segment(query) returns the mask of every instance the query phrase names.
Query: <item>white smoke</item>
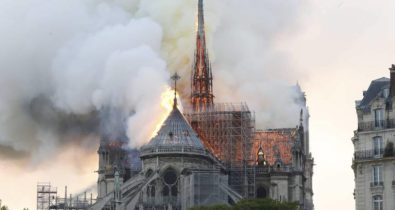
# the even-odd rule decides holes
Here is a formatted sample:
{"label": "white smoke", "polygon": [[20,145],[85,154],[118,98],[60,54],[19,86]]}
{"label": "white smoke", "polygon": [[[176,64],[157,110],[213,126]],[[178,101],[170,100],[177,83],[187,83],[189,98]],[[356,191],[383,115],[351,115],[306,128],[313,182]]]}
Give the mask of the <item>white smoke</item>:
{"label": "white smoke", "polygon": [[[152,122],[162,110],[160,106],[161,94],[168,86],[168,79],[171,72],[177,71],[181,74],[184,100],[189,94],[189,81],[195,41],[195,21],[197,1],[193,0],[61,0],[57,1],[41,0],[2,0],[0,4],[0,102],[0,150],[6,148],[16,153],[37,155],[56,151],[61,145],[69,143],[69,138],[64,138],[58,129],[65,121],[70,124],[70,116],[77,116],[77,123],[107,107],[114,107],[122,111],[127,119],[128,131],[131,146],[138,146],[147,141],[154,126]],[[293,100],[299,93],[294,89],[289,88],[296,80],[293,68],[288,64],[287,57],[276,49],[276,39],[286,28],[294,25],[300,6],[298,1],[220,0],[205,2],[207,37],[214,76],[214,89],[217,101],[236,102],[245,100],[256,113],[260,126],[296,126],[300,106]]]}
{"label": "white smoke", "polygon": [[256,120],[258,128],[294,127],[298,124],[300,109],[304,106],[297,101],[303,94],[296,85],[297,78],[303,77],[292,65],[287,56],[281,52],[277,46],[281,36],[297,23],[300,10],[304,4],[299,1],[264,1],[248,0],[244,1],[230,0],[220,11],[220,20],[214,34],[213,43],[216,58],[213,66],[216,83],[217,96],[219,100],[230,101],[237,99],[247,103],[256,114]]}
{"label": "white smoke", "polygon": [[[38,97],[49,98],[52,111],[66,114],[83,115],[107,106],[115,107],[129,114],[129,124],[149,125],[155,118],[155,113],[160,113],[159,103],[161,94],[166,88],[169,75],[166,69],[166,63],[160,56],[162,37],[162,26],[148,18],[133,18],[132,14],[116,2],[106,1],[82,1],[78,0],[58,1],[32,0],[23,2],[0,1],[0,13],[5,16],[0,25],[0,43],[3,47],[0,56],[1,85],[0,96],[0,145],[10,147],[17,151],[29,151],[36,154],[53,151],[63,139],[53,127],[42,123],[32,116],[31,104]],[[142,140],[130,135],[133,145],[141,144]],[[43,110],[38,106],[39,114],[45,118],[49,114],[47,110]],[[52,123],[60,123],[57,118]]]}

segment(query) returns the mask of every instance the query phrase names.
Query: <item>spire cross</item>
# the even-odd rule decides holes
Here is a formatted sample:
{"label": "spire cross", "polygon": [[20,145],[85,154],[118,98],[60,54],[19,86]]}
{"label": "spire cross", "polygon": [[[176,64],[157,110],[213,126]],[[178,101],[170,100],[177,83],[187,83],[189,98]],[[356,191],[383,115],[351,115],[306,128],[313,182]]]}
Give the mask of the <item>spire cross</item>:
{"label": "spire cross", "polygon": [[173,108],[175,109],[177,106],[177,100],[176,96],[177,88],[177,81],[181,78],[177,73],[177,71],[171,78],[174,82],[174,99]]}

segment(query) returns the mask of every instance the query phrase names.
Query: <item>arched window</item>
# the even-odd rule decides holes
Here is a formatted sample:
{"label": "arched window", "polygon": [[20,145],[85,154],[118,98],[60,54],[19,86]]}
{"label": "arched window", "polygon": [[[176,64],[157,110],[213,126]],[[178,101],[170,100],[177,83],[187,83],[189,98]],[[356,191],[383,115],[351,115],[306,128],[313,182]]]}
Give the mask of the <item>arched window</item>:
{"label": "arched window", "polygon": [[173,169],[168,169],[164,174],[163,178],[165,183],[168,185],[174,185],[177,181],[177,174],[175,170]]}
{"label": "arched window", "polygon": [[381,195],[375,195],[377,196],[373,196],[373,210],[383,210],[383,199]]}
{"label": "arched window", "polygon": [[150,191],[151,197],[155,197],[155,186],[152,186],[151,189],[151,193]]}
{"label": "arched window", "polygon": [[154,183],[150,184],[147,188],[147,196],[150,197],[155,197],[155,184]]}
{"label": "arched window", "polygon": [[162,193],[164,197],[165,196],[169,196],[169,187],[168,186],[164,186],[163,189]]}
{"label": "arched window", "polygon": [[262,187],[258,187],[257,189],[256,196],[258,198],[265,198],[267,197],[267,193],[265,188],[261,186]]}
{"label": "arched window", "polygon": [[163,174],[163,180],[164,184],[163,191],[163,196],[172,196],[177,197],[178,193],[178,183],[177,185],[178,178],[177,173],[174,169],[170,168],[168,168]]}

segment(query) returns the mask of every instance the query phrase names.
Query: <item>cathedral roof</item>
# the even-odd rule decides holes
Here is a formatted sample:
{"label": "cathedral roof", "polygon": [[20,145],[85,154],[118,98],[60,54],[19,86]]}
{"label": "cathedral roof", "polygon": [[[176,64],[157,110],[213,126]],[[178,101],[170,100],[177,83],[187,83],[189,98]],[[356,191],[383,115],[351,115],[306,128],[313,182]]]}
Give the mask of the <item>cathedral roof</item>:
{"label": "cathedral roof", "polygon": [[252,154],[258,154],[259,148],[262,147],[267,163],[271,166],[275,165],[275,163],[279,161],[286,165],[292,164],[292,148],[295,143],[296,139],[297,131],[295,128],[287,128],[285,129],[274,129],[262,131],[260,130],[255,132],[254,140],[252,150]]}
{"label": "cathedral roof", "polygon": [[141,155],[142,157],[147,155],[176,153],[190,154],[207,155],[207,152],[202,142],[177,107],[175,106],[170,114],[163,124],[155,137],[151,139],[149,143],[141,148]]}

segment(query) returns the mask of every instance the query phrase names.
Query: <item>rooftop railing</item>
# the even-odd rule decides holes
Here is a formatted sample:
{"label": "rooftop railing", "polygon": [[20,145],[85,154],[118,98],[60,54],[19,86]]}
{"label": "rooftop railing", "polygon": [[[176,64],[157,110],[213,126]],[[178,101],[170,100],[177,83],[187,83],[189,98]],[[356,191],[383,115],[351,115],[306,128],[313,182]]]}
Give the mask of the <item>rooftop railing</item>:
{"label": "rooftop railing", "polygon": [[366,150],[358,151],[354,153],[354,159],[357,160],[363,160],[376,159],[383,158],[384,150],[385,149],[373,149],[371,150]]}
{"label": "rooftop railing", "polygon": [[162,146],[152,147],[142,148],[141,151],[141,155],[154,154],[181,153],[199,154],[202,155],[208,155],[208,153],[205,149],[201,148],[198,148],[190,146],[181,146],[174,145],[170,146]]}
{"label": "rooftop railing", "polygon": [[275,167],[277,166],[266,166],[264,167],[256,167],[256,173],[257,175],[262,174],[272,173],[279,172],[285,172],[287,173],[299,171],[294,168],[289,166]]}
{"label": "rooftop railing", "polygon": [[359,122],[358,125],[358,131],[370,131],[386,129],[395,128],[395,120],[393,119],[389,119],[391,120],[378,120],[363,122]]}

